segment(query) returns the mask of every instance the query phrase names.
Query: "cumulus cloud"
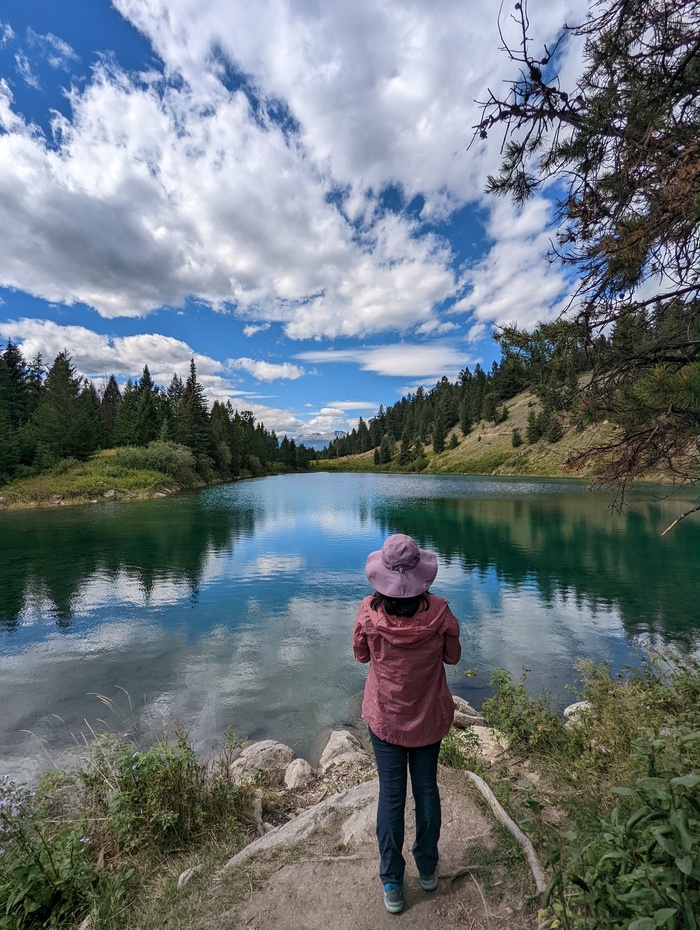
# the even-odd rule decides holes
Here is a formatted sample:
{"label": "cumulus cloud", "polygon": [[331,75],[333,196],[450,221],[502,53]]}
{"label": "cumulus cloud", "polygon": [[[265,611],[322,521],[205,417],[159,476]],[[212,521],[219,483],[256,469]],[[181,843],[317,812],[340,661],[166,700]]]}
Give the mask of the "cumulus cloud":
{"label": "cumulus cloud", "polygon": [[[484,4],[465,13],[463,0],[444,0],[438,13],[429,0],[398,0],[392,3],[310,4],[302,0],[262,0],[255,4],[211,0],[113,0],[117,10],[148,38],[164,64],[162,73],[131,75],[103,62],[94,68],[90,80],[70,90],[71,117],[55,115],[50,142],[17,115],[5,84],[0,104],[5,132],[0,138],[0,201],[5,221],[0,224],[0,284],[55,302],[88,304],[105,317],[143,316],[161,306],[183,307],[191,296],[219,311],[238,313],[253,329],[277,322],[291,339],[351,337],[390,331],[443,334],[456,324],[441,313],[472,284],[472,307],[484,318],[502,314],[512,295],[509,276],[499,278],[503,293],[486,281],[498,261],[511,258],[496,239],[489,261],[465,278],[449,243],[424,223],[448,219],[453,210],[480,199],[485,169],[497,159],[498,139],[464,152],[490,75],[502,67],[495,10]],[[550,41],[564,21],[586,10],[585,0],[554,0],[532,20],[536,41]],[[57,36],[33,34],[50,64],[63,69],[74,51]],[[382,194],[390,187],[408,201],[422,199],[414,212],[388,210]],[[559,299],[556,285],[547,278],[540,302]],[[36,80],[26,56],[21,63],[25,80]]]}
{"label": "cumulus cloud", "polygon": [[305,374],[304,368],[290,363],[274,363],[244,357],[235,359],[228,359],[226,363],[227,367],[245,371],[252,375],[256,380],[270,382],[277,380],[296,380]]}
{"label": "cumulus cloud", "polygon": [[466,274],[471,291],[451,308],[452,313],[470,313],[475,321],[468,335],[470,342],[485,335],[488,323],[504,324],[516,321],[523,327],[531,327],[541,320],[552,318],[564,310],[571,297],[572,285],[561,267],[547,261],[547,254],[551,247],[552,203],[544,197],[536,197],[519,209],[508,201],[499,200],[492,208],[486,232],[494,244]]}

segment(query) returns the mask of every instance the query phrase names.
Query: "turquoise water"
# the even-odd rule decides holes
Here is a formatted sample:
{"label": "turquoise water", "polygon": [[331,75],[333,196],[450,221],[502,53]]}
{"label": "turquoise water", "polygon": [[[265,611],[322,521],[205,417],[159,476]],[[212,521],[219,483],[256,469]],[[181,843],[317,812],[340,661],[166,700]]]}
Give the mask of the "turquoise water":
{"label": "turquoise water", "polygon": [[518,677],[526,667],[531,688],[547,688],[561,705],[572,699],[564,687],[577,679],[572,665],[582,656],[618,666],[636,661],[646,645],[690,651],[700,642],[700,520],[688,519],[662,539],[660,533],[687,505],[682,499],[660,500],[652,487],[633,495],[622,518],[608,513],[609,496],[573,482],[430,476],[304,474],[248,481],[150,502],[119,503],[0,514],[0,769],[25,778],[70,759],[92,730],[125,729],[145,742],[177,720],[186,726],[199,750],[215,749],[228,725],[241,736],[281,738],[312,759],[320,736],[329,727],[358,722],[360,694],[367,670],[353,661],[349,640],[358,602],[368,591],[363,569],[365,558],[390,532],[407,532],[438,554],[440,569],[433,589],[447,598],[462,624],[463,662],[447,674],[452,689],[478,704],[485,695],[490,669],[503,665]]}

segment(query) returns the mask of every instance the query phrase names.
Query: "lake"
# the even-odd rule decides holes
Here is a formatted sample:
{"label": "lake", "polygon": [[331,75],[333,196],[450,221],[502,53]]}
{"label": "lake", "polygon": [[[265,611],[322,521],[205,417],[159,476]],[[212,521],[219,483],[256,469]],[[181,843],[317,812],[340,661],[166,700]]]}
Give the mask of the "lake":
{"label": "lake", "polygon": [[359,723],[359,705],[366,669],[353,660],[350,641],[357,604],[368,591],[364,560],[390,533],[405,532],[439,555],[439,573],[432,590],[446,597],[462,625],[463,661],[447,671],[450,688],[478,705],[487,693],[490,670],[504,666],[518,678],[525,667],[529,689],[546,688],[561,707],[570,701],[579,657],[608,662],[617,668],[636,662],[647,647],[695,652],[700,642],[700,520],[691,517],[661,539],[661,531],[688,506],[689,498],[662,499],[660,487],[635,490],[622,517],[609,513],[610,495],[570,481],[430,476],[313,473],[251,480],[160,500],[0,513],[0,771],[29,780],[48,768],[68,763],[92,731],[125,729],[145,743],[177,720],[188,728],[195,746],[206,753],[219,745],[227,726],[242,737],[282,739],[312,761],[325,729]]}

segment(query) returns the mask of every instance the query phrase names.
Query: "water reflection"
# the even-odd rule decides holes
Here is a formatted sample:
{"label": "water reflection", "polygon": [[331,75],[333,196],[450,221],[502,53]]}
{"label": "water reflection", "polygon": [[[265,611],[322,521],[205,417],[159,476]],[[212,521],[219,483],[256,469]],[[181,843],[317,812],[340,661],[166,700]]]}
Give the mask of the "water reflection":
{"label": "water reflection", "polygon": [[511,499],[500,497],[483,500],[440,498],[425,506],[423,501],[377,500],[373,516],[386,534],[403,528],[427,546],[435,548],[448,562],[456,561],[464,573],[494,571],[499,582],[511,589],[534,585],[539,601],[548,608],[560,605],[562,598],[573,598],[577,611],[586,605],[592,612],[618,610],[628,636],[643,634],[692,646],[698,634],[697,606],[699,595],[700,524],[686,525],[683,532],[661,539],[661,533],[683,506],[679,502],[641,500],[637,494],[621,517],[609,514],[603,494],[588,492],[563,495],[544,494],[534,485],[535,496]]}
{"label": "water reflection", "polygon": [[[643,635],[694,649],[698,634],[700,524],[689,522],[662,540],[659,534],[683,506],[639,497],[622,520],[607,514],[607,498],[571,483],[401,476],[299,475],[239,483],[162,501],[0,515],[0,732],[0,768],[31,776],[53,764],[90,726],[120,728],[123,715],[135,737],[150,740],[166,719],[186,723],[199,749],[213,748],[229,725],[242,736],[283,738],[308,758],[322,730],[356,720],[365,670],[352,660],[349,640],[357,603],[368,590],[363,570],[365,558],[390,532],[408,532],[441,556],[436,590],[448,598],[462,625],[463,663],[449,672],[450,687],[479,703],[491,668],[503,665],[516,674],[529,665],[533,687],[545,686],[565,701],[575,659],[584,655],[620,666],[633,655],[633,638]],[[115,713],[110,716],[95,695],[114,703]],[[478,678],[466,678],[464,670],[479,667]]]}
{"label": "water reflection", "polygon": [[74,616],[82,614],[91,601],[118,597],[125,601],[137,600],[154,604],[165,598],[195,597],[212,554],[231,551],[237,538],[255,532],[255,510],[252,506],[229,509],[204,505],[200,496],[188,495],[172,501],[113,504],[49,512],[11,513],[2,515],[0,555],[0,624],[13,629],[21,620],[40,615],[54,618],[57,628],[68,630]]}

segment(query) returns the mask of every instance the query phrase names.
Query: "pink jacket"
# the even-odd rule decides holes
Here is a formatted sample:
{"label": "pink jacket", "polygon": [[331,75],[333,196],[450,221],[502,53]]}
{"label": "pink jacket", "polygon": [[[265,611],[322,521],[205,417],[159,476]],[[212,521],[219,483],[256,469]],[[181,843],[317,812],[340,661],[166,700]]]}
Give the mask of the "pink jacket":
{"label": "pink jacket", "polygon": [[381,608],[376,612],[371,607],[372,594],[362,600],[357,614],[353,635],[353,649],[356,660],[363,663],[371,662],[362,705],[363,718],[375,735],[386,742],[407,747],[425,746],[439,741],[446,735],[453,721],[454,705],[447,683],[443,663],[456,664],[461,656],[458,622],[443,598],[430,594],[429,609],[420,611],[409,619],[390,616]]}

